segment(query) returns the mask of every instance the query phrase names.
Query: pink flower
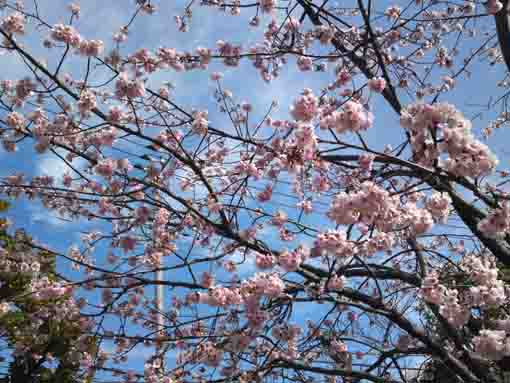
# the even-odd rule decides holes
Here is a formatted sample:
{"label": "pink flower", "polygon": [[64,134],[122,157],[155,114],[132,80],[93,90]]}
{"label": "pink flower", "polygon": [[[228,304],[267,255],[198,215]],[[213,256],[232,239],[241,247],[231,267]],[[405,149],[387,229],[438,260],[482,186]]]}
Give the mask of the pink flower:
{"label": "pink flower", "polygon": [[483,219],[478,223],[478,227],[481,231],[490,236],[496,236],[501,233],[508,232],[510,229],[510,204],[504,203],[503,205],[496,209],[492,211]]}
{"label": "pink flower", "polygon": [[92,110],[96,108],[97,104],[96,99],[96,97],[94,93],[88,90],[84,90],[81,94],[78,103],[78,107],[81,115],[84,117],[88,116]]}
{"label": "pink flower", "polygon": [[289,272],[292,271],[296,271],[299,267],[303,261],[303,259],[300,253],[295,251],[291,252],[285,250],[285,251],[281,252],[279,256],[278,257],[279,264],[284,270]]}
{"label": "pink flower", "polygon": [[24,126],[25,122],[25,118],[20,114],[17,112],[10,112],[6,117],[6,124],[11,128],[15,129],[19,129]]}
{"label": "pink flower", "polygon": [[208,112],[206,111],[202,111],[200,112],[196,112],[193,114],[192,131],[197,134],[201,136],[205,136],[207,134],[209,121],[207,120],[208,116]]}
{"label": "pink flower", "polygon": [[347,71],[346,70],[342,70],[338,72],[337,77],[335,84],[338,88],[339,87],[346,85],[352,78],[351,74]]}
{"label": "pink flower", "polygon": [[98,40],[84,40],[80,42],[79,51],[81,55],[91,57],[98,56],[103,53],[104,48],[104,44],[102,41]]}
{"label": "pink flower", "polygon": [[9,34],[20,34],[18,35],[24,34],[25,30],[24,28],[25,18],[21,13],[16,12],[8,16],[1,22],[1,26],[4,31]]}
{"label": "pink flower", "polygon": [[310,57],[300,56],[297,61],[298,69],[301,71],[309,71],[313,69],[313,62],[311,58]]}
{"label": "pink flower", "polygon": [[291,114],[294,119],[301,121],[310,122],[318,113],[318,99],[313,93],[310,89],[306,88],[301,96],[296,100],[291,108]]}
{"label": "pink flower", "polygon": [[344,288],[346,280],[345,281],[345,277],[336,275],[332,276],[327,283],[327,288],[330,290],[340,290]]}
{"label": "pink flower", "polygon": [[365,154],[367,153],[360,155],[359,160],[359,162],[358,160],[360,166],[364,171],[368,171],[368,172],[372,170],[373,163],[375,156],[372,154]]}
{"label": "pink flower", "polygon": [[99,161],[97,165],[94,168],[95,173],[104,177],[111,177],[116,169],[117,169],[117,163],[115,160],[111,159],[106,159]]}
{"label": "pink flower", "polygon": [[288,217],[286,213],[282,211],[279,210],[273,217],[271,220],[271,224],[275,226],[281,226],[287,222]]}
{"label": "pink flower", "polygon": [[366,130],[372,126],[373,122],[373,116],[371,112],[366,111],[362,105],[358,102],[354,101],[347,101],[343,107],[343,111],[336,115],[335,127],[337,132],[341,133],[345,131],[349,131],[356,132]]}
{"label": "pink flower", "polygon": [[316,30],[316,35],[321,44],[324,45],[330,44],[335,34],[334,28],[324,25],[320,25]]}
{"label": "pink flower", "polygon": [[145,86],[143,82],[139,79],[129,80],[127,72],[122,72],[119,76],[119,78],[115,85],[116,89],[115,95],[120,99],[126,97],[130,98],[143,97],[145,94]]}
{"label": "pink flower", "polygon": [[76,3],[71,3],[68,7],[69,10],[71,11],[72,15],[78,18],[79,18],[80,12],[80,5]]}
{"label": "pink flower", "polygon": [[422,234],[428,231],[433,227],[434,223],[432,216],[428,210],[424,209],[417,208],[415,204],[407,203],[404,208],[408,217],[408,221],[412,230],[414,234]]}
{"label": "pink flower", "polygon": [[488,0],[486,4],[487,9],[488,13],[492,14],[496,14],[497,13],[501,10],[503,9],[503,4],[501,1],[497,0]]}
{"label": "pink flower", "polygon": [[128,236],[124,236],[126,237],[122,237],[119,242],[120,246],[123,250],[126,253],[130,251],[134,250],[135,247],[137,243],[137,241],[134,237]]}
{"label": "pink flower", "polygon": [[256,256],[255,261],[256,267],[263,270],[272,268],[275,264],[276,262],[274,257],[270,254],[262,254],[258,253]]}
{"label": "pink flower", "polygon": [[112,122],[118,123],[119,122],[125,118],[125,114],[121,108],[122,107],[117,106],[114,106],[110,107],[108,115],[108,120]]}
{"label": "pink flower", "polygon": [[54,40],[66,43],[73,47],[78,48],[81,41],[81,37],[75,29],[71,26],[61,24],[57,24],[53,26],[51,32],[51,36]]}
{"label": "pink flower", "polygon": [[376,77],[368,80],[368,85],[369,89],[377,93],[382,93],[384,90],[386,86],[386,80],[380,77]]}
{"label": "pink flower", "polygon": [[223,78],[223,74],[220,72],[212,72],[210,76],[211,80],[216,81],[218,81]]}
{"label": "pink flower", "polygon": [[325,177],[320,175],[316,175],[313,180],[312,183],[312,191],[319,193],[324,193],[330,190],[331,186],[329,180]]}
{"label": "pink flower", "polygon": [[329,349],[330,353],[334,354],[335,355],[339,354],[346,353],[348,349],[346,344],[343,342],[339,340],[333,340],[330,344]]}
{"label": "pink flower", "polygon": [[420,291],[421,296],[427,301],[436,304],[442,303],[443,293],[445,288],[439,284],[438,277],[436,273],[432,272],[425,277],[422,283]]}
{"label": "pink flower", "polygon": [[133,168],[133,167],[130,162],[129,159],[123,158],[125,159],[118,159],[117,162],[117,168],[119,171],[128,172],[132,170]]}
{"label": "pink flower", "polygon": [[343,257],[348,257],[354,255],[354,245],[349,241],[347,239],[346,233],[342,231],[330,230],[326,232],[318,234],[316,241],[314,243],[315,250],[324,255],[330,254],[334,256]]}
{"label": "pink flower", "polygon": [[262,12],[265,13],[271,13],[274,9],[276,5],[277,1],[278,0],[262,0],[259,2]]}
{"label": "pink flower", "polygon": [[[410,134],[414,160],[421,165],[431,167],[443,152],[449,157],[440,161],[441,166],[453,174],[460,176],[477,177],[490,174],[496,168],[498,161],[488,147],[476,139],[471,132],[471,123],[452,105],[444,103],[438,103],[433,105],[425,104],[413,104],[404,109],[401,114],[401,126],[405,128]],[[443,140],[439,145],[434,145],[435,140]]]}
{"label": "pink flower", "polygon": [[99,137],[98,138],[98,145],[103,145],[107,146],[112,147],[114,142],[116,141],[117,135],[117,129],[113,127],[112,127],[105,129],[101,132]]}
{"label": "pink flower", "polygon": [[272,185],[266,185],[265,189],[261,192],[257,194],[257,200],[260,202],[266,202],[271,200],[272,196],[272,189],[273,189]]}
{"label": "pink flower", "polygon": [[474,349],[481,357],[492,360],[500,360],[504,357],[510,355],[510,343],[506,335],[505,331],[493,330],[485,330],[480,330],[479,335],[473,338]]}
{"label": "pink flower", "polygon": [[313,208],[312,201],[308,200],[304,200],[306,201],[299,202],[297,205],[298,208],[302,209],[305,214],[310,214],[313,210]]}
{"label": "pink flower", "polygon": [[207,272],[204,272],[202,275],[201,279],[201,283],[203,287],[209,288],[213,286],[215,282],[215,278],[214,277],[211,273]]}
{"label": "pink flower", "polygon": [[451,200],[447,193],[443,193],[436,192],[426,201],[426,207],[433,217],[439,222],[445,223],[448,217],[450,208]]}

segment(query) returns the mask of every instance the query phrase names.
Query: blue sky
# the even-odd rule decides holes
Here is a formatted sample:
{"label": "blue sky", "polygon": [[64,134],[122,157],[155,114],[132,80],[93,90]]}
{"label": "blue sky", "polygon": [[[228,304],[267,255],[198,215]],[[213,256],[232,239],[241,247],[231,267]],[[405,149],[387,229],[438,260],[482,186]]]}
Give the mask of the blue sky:
{"label": "blue sky", "polygon": [[[215,87],[208,77],[212,71],[224,72],[223,89],[231,89],[237,102],[248,100],[254,104],[254,118],[263,116],[273,101],[277,100],[280,106],[274,114],[273,118],[288,118],[289,104],[306,86],[318,92],[335,78],[331,67],[324,73],[304,74],[298,71],[293,63],[283,68],[280,77],[267,84],[263,82],[248,60],[243,60],[238,68],[226,69],[214,61],[207,71],[195,71],[187,73],[163,72],[157,73],[149,78],[149,85],[154,89],[165,80],[174,83],[173,98],[181,105],[191,108],[208,109],[212,125],[227,129],[229,124],[225,116],[215,112],[216,108],[212,99]],[[247,28],[247,20],[254,14],[249,10],[236,18],[219,12],[193,6],[194,13],[189,32],[185,34],[178,32],[172,17],[181,12],[186,3],[180,0],[173,2],[155,2],[159,9],[157,15],[137,17],[128,41],[122,48],[122,54],[131,53],[142,46],[153,51],[160,46],[173,47],[179,50],[192,50],[199,46],[214,47],[217,40],[222,39],[248,46],[261,39],[263,28]],[[16,227],[23,227],[37,239],[47,244],[55,250],[65,252],[71,245],[79,243],[80,233],[92,230],[107,230],[105,226],[83,221],[73,222],[60,219],[37,203],[19,200],[10,212]],[[104,40],[108,51],[112,48],[110,36],[129,20],[134,10],[134,2],[125,0],[107,1],[91,0],[81,2],[81,16],[75,26],[84,37]],[[501,94],[501,90],[496,88],[496,84],[504,75],[503,65],[488,66],[486,62],[477,62],[471,67],[472,77],[469,81],[458,81],[456,88],[441,99],[453,103],[468,116],[478,115],[489,98]],[[37,157],[29,145],[22,145],[16,154],[0,152],[1,167],[0,176],[17,171],[30,176],[47,174],[59,177],[67,170],[58,158],[48,153]],[[371,105],[375,118],[374,127],[366,133],[365,138],[375,148],[382,150],[386,144],[398,144],[404,137],[397,118],[380,96],[373,96]],[[65,7],[71,2],[59,0],[39,0],[39,10],[43,18],[50,24],[65,22],[69,18]],[[508,158],[506,144],[510,138],[507,128],[502,128],[488,140],[488,144],[500,157],[500,167],[507,168]],[[35,57],[47,59],[50,67],[55,64],[58,50],[50,51],[43,47],[35,34],[29,33],[22,40]],[[2,66],[1,79],[17,79],[24,75],[23,67],[12,55],[4,54],[0,59]],[[62,71],[72,73],[76,79],[85,72],[85,60],[72,58],[64,66]],[[494,111],[486,111],[474,120],[474,129],[477,136],[494,115]],[[294,317],[301,322],[314,317],[320,310],[310,315],[310,308],[300,304]],[[331,227],[330,223],[324,221],[318,214],[309,216],[305,221],[323,229]],[[147,352],[138,349],[133,355],[135,362],[131,361],[130,367],[139,368]],[[287,196],[277,199],[282,205],[293,206],[298,200]],[[249,262],[242,266],[240,272],[247,276],[254,272],[253,264]],[[264,236],[265,241],[279,247],[283,245],[274,237]],[[317,208],[317,212],[324,212],[330,202],[325,199]],[[391,2],[377,0],[377,5],[381,11]],[[474,47],[467,39],[461,55]],[[104,259],[102,248],[98,247],[96,252],[99,259]],[[124,142],[123,149],[136,150]],[[283,186],[278,191],[288,193],[289,189]],[[265,25],[269,20],[266,15],[261,24]],[[98,72],[98,83],[104,74]],[[402,0],[390,4],[405,4]],[[179,246],[186,247],[185,239]],[[441,75],[446,75],[449,71],[442,71]],[[32,6],[27,2],[28,10]]]}

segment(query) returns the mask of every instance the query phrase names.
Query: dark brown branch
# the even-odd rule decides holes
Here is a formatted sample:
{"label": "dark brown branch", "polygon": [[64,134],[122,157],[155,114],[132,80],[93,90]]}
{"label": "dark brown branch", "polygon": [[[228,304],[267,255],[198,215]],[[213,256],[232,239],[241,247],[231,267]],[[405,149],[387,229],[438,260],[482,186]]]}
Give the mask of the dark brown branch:
{"label": "dark brown branch", "polygon": [[[334,37],[332,40],[332,45],[348,58],[365,76],[368,80],[376,76],[369,67],[366,60],[356,54],[356,51],[347,49],[338,38]],[[397,114],[400,114],[402,107],[392,87],[388,86],[384,90],[382,94]],[[298,0],[299,3],[308,17],[314,25],[319,26],[324,25],[320,19],[320,12],[315,12],[310,4],[303,0]]]}
{"label": "dark brown branch", "polygon": [[507,0],[503,0],[503,7],[495,16],[496,29],[499,43],[502,54],[507,68],[510,73],[510,13],[509,15],[510,7],[510,2]]}

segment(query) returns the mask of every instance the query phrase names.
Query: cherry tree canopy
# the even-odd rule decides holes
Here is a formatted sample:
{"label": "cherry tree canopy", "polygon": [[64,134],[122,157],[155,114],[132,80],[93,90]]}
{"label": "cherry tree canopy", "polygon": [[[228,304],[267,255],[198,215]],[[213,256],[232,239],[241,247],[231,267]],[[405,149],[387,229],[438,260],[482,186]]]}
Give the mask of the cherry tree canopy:
{"label": "cherry tree canopy", "polygon": [[[151,0],[83,1],[81,5],[62,0],[1,0],[0,138],[3,145],[0,197],[12,199],[11,226],[18,227],[37,215],[41,218],[30,227],[38,241],[18,237],[19,245],[1,248],[1,275],[23,276],[23,283],[0,299],[0,324],[6,360],[25,365],[25,381],[156,383],[422,382],[439,369],[450,382],[504,382],[510,369],[510,194],[507,188],[510,177],[504,144],[510,118],[507,108],[510,60],[508,1],[438,0],[196,0],[171,2]],[[43,267],[48,257],[56,260],[55,268]],[[57,348],[55,338],[67,339]],[[66,375],[55,375],[68,365]]]}

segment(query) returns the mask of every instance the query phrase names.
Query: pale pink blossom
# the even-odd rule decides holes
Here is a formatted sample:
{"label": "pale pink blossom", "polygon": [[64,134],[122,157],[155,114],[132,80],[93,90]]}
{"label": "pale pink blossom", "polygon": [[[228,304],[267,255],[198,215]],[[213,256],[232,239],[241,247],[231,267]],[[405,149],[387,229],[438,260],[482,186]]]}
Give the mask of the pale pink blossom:
{"label": "pale pink blossom", "polygon": [[260,2],[260,6],[263,13],[271,13],[274,9],[277,3],[277,0],[261,0]]}
{"label": "pale pink blossom", "polygon": [[368,86],[371,91],[378,93],[382,93],[384,90],[386,86],[386,81],[384,78],[380,77],[376,77],[368,80]]}
{"label": "pale pink blossom", "polygon": [[308,122],[312,120],[318,113],[318,99],[309,88],[303,90],[303,94],[296,100],[291,108],[291,114],[293,118],[299,121],[303,121]]}
{"label": "pale pink blossom", "polygon": [[104,43],[100,40],[82,40],[80,43],[79,47],[79,51],[81,55],[91,57],[98,56],[102,54],[104,49]]}
{"label": "pale pink blossom", "polygon": [[78,108],[82,116],[85,117],[89,116],[91,111],[95,109],[97,105],[96,95],[92,92],[88,90],[84,90],[81,94],[78,103]]}
{"label": "pale pink blossom", "polygon": [[55,41],[64,42],[69,45],[73,47],[78,48],[81,42],[81,37],[75,29],[69,25],[57,24],[52,27],[51,36]]}
{"label": "pale pink blossom", "polygon": [[10,15],[3,19],[1,23],[1,27],[6,33],[11,34],[16,34],[20,35],[24,34],[25,30],[25,18],[23,14],[17,12]]}
{"label": "pale pink blossom", "polygon": [[486,4],[487,9],[488,13],[492,14],[496,14],[497,13],[501,10],[503,9],[503,4],[501,1],[497,0],[488,0]]}
{"label": "pale pink blossom", "polygon": [[208,117],[208,112],[206,111],[202,111],[200,112],[196,112],[193,114],[192,131],[196,134],[203,136],[207,135],[209,122],[207,119]]}

